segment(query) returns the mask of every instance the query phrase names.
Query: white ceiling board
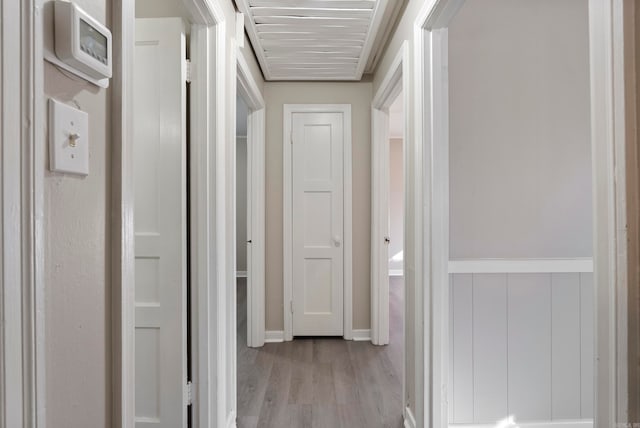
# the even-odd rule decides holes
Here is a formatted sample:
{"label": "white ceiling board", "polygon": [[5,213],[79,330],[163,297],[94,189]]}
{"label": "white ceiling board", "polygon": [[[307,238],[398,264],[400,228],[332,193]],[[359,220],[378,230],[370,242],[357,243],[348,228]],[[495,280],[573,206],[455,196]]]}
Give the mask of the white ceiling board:
{"label": "white ceiling board", "polygon": [[294,8],[288,7],[284,8],[260,7],[255,7],[251,10],[254,17],[265,16],[269,17],[284,16],[302,17],[306,18],[313,17],[324,17],[333,18],[337,15],[342,19],[352,18],[369,20],[371,17],[372,11],[368,9],[364,9],[360,10],[356,9],[344,9],[326,8],[322,9],[316,8]]}
{"label": "white ceiling board", "polygon": [[[352,9],[373,9],[375,4],[375,0],[306,0],[304,3],[304,7],[311,8],[329,8]],[[293,2],[290,0],[250,0],[249,3],[251,7],[291,7]]]}
{"label": "white ceiling board", "polygon": [[378,33],[393,23],[383,19],[390,7],[404,0],[236,0],[237,7],[245,15],[245,26],[259,63],[267,80],[360,80],[375,44],[380,43]]}

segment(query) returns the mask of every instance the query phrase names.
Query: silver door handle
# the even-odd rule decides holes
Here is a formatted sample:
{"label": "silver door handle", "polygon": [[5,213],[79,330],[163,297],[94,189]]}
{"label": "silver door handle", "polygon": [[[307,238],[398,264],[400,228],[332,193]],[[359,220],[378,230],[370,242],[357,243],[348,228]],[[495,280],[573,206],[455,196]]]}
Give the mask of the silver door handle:
{"label": "silver door handle", "polygon": [[336,247],[340,247],[341,243],[341,239],[340,236],[336,235],[333,238],[334,244]]}

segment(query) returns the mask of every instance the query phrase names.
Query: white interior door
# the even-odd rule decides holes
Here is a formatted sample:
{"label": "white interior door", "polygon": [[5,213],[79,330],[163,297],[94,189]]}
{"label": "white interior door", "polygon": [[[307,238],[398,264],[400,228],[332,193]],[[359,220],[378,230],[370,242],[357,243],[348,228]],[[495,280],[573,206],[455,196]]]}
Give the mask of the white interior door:
{"label": "white interior door", "polygon": [[187,308],[186,295],[186,190],[186,89],[185,72],[186,46],[184,24],[181,19],[136,19],[136,33],[134,91],[135,260],[136,282],[135,296],[136,414],[136,428],[169,428],[186,427],[187,421],[185,393],[187,380],[186,325]]}
{"label": "white interior door", "polygon": [[343,113],[292,113],[292,182],[293,231],[292,238],[293,268],[292,306],[293,314],[293,335],[343,335],[343,323],[344,251],[343,247],[344,225],[344,213],[343,204],[344,184],[343,169],[344,133]]}

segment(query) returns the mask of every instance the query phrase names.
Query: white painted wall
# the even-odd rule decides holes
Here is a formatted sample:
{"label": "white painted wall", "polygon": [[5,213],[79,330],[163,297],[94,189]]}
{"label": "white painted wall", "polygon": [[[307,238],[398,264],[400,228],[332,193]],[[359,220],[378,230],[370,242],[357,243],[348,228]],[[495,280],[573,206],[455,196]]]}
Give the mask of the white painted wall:
{"label": "white painted wall", "polygon": [[544,1],[517,0],[488,0],[481,2],[467,1],[454,18],[449,30],[450,112],[450,254],[452,258],[537,258],[588,257],[592,255],[591,172],[589,69],[587,3],[582,0]]}

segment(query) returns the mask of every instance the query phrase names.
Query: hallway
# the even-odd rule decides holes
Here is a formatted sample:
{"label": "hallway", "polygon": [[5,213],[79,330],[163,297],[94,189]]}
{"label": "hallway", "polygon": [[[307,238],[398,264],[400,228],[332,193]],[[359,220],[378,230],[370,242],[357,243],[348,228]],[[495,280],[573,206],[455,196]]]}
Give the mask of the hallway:
{"label": "hallway", "polygon": [[237,423],[239,428],[302,427],[366,427],[375,428],[380,427],[399,428],[403,426],[402,415],[402,293],[403,277],[391,277],[390,282],[391,297],[390,302],[390,345],[381,347],[375,346],[368,342],[346,341],[340,338],[297,338],[293,341],[281,343],[268,343],[262,348],[246,348],[246,278],[238,278],[238,416]]}

